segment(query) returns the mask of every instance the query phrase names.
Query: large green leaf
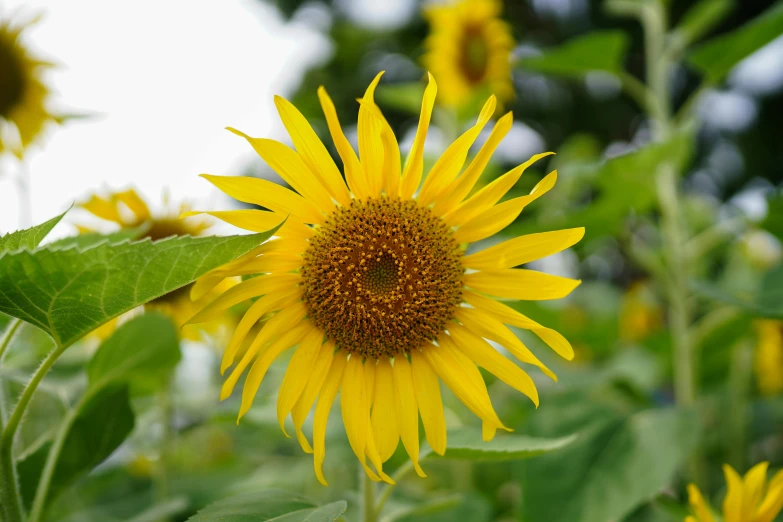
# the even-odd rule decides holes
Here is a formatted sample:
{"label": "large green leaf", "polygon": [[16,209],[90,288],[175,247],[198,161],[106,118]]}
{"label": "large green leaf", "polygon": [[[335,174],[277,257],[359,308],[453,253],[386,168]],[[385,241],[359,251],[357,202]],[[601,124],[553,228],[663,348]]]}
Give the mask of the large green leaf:
{"label": "large green leaf", "polygon": [[546,50],[542,55],[522,58],[518,63],[521,68],[552,74],[572,76],[580,76],[593,71],[602,71],[612,73],[620,73],[623,69],[623,63],[628,44],[627,36],[621,31],[608,30],[594,32],[572,39],[556,48]]}
{"label": "large green leaf", "polygon": [[9,251],[14,251],[22,249],[33,249],[37,247],[44,238],[60,221],[68,211],[67,211],[39,225],[34,226],[30,228],[13,232],[0,237],[0,254]]}
{"label": "large green leaf", "polygon": [[191,522],[331,522],[337,520],[347,509],[346,501],[339,501],[317,507],[312,501],[282,490],[268,490],[263,491],[241,494],[218,501],[204,508],[187,520]]}
{"label": "large green leaf", "polygon": [[114,244],[135,239],[140,239],[144,231],[148,229],[147,225],[138,227],[124,229],[108,234],[104,234],[93,232],[65,237],[48,244],[47,247],[63,249],[73,247],[84,249],[96,246],[102,243],[107,243]]}
{"label": "large green leaf", "polygon": [[522,463],[523,520],[560,520],[572,522],[605,522],[609,520],[620,520],[638,506],[653,498],[670,484],[672,477],[684,459],[696,444],[698,436],[697,420],[693,413],[666,409],[641,412],[621,420],[611,420],[599,423],[580,435],[579,439],[561,451]]}
{"label": "large green leaf", "polygon": [[[94,394],[80,408],[69,429],[53,473],[48,498],[53,498],[67,486],[105,460],[127,437],[134,427],[135,419],[129,400],[129,387],[123,383],[102,388],[100,393]],[[27,505],[31,504],[51,443],[47,443],[18,463],[22,497]]]}
{"label": "large green leaf", "polygon": [[113,335],[103,342],[88,364],[87,373],[89,382],[88,391],[96,390],[116,381],[126,381],[136,386],[146,383],[157,383],[166,379],[181,358],[176,328],[168,318],[156,313],[147,313],[119,327]]}
{"label": "large green leaf", "polygon": [[739,62],[779,36],[783,34],[783,3],[782,1],[749,23],[729,33],[713,39],[699,46],[692,51],[687,58],[690,63],[704,74],[709,81],[718,82]]}
{"label": "large green leaf", "polygon": [[513,434],[499,434],[491,441],[487,442],[483,441],[480,430],[469,428],[449,431],[447,449],[443,457],[436,455],[426,443],[422,449],[421,458],[425,457],[481,461],[499,461],[516,460],[530,458],[564,448],[576,440],[576,435],[557,438],[539,438]]}
{"label": "large green leaf", "polygon": [[191,283],[203,274],[248,252],[273,234],[274,230],[260,234],[207,238],[177,237],[154,242],[149,240],[111,245],[104,243],[85,250],[76,248],[62,249],[44,247],[32,252],[28,251],[0,254],[0,311],[32,323],[51,335],[59,343],[67,345],[111,319],[153,299]]}

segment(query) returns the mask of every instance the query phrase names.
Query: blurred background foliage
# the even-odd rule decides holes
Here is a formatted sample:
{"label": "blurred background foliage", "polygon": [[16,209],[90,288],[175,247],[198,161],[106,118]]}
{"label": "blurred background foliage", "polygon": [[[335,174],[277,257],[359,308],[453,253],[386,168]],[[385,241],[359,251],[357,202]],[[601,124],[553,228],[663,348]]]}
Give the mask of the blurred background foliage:
{"label": "blurred background foliage", "polygon": [[[773,470],[783,467],[783,200],[783,39],[783,5],[765,1],[523,0],[503,3],[503,15],[515,38],[512,79],[516,96],[503,107],[514,112],[514,126],[479,183],[485,184],[538,152],[557,152],[528,169],[511,196],[527,193],[547,172],[557,169],[560,183],[505,231],[508,236],[585,225],[586,238],[569,251],[542,261],[536,268],[585,280],[569,299],[553,303],[521,303],[518,309],[568,337],[578,354],[571,365],[556,360],[538,339],[517,333],[559,376],[558,384],[534,376],[542,396],[537,411],[485,373],[497,413],[516,433],[547,438],[578,436],[563,448],[529,460],[426,460],[427,479],[407,478],[396,489],[381,519],[402,521],[657,522],[683,520],[687,513],[686,483],[695,481],[716,507],[726,491],[720,467],[726,462],[742,473],[758,462],[768,461]],[[278,431],[273,383],[282,380],[284,364],[273,366],[253,409],[237,427],[235,398],[218,404],[220,341],[177,341],[165,320],[156,318],[138,332],[163,343],[148,364],[171,377],[165,385],[129,386],[133,378],[107,383],[102,402],[82,404],[98,340],[91,337],[69,349],[48,376],[28,410],[17,447],[21,491],[28,504],[57,422],[80,408],[67,442],[70,459],[57,467],[46,519],[71,521],[184,520],[208,504],[233,495],[265,495],[269,489],[304,495],[320,505],[347,499],[346,521],[360,520],[357,472],[343,431],[333,422],[328,433],[326,467],[330,488],[317,485],[310,458]],[[399,8],[405,15],[388,20],[373,2],[276,0],[275,5],[287,17],[307,22],[331,38],[331,57],[307,73],[290,98],[329,144],[326,125],[315,91],[325,85],[349,137],[355,133],[358,99],[379,69],[387,71],[376,97],[405,150],[415,130],[426,74],[420,64],[429,27],[416,3]],[[685,405],[676,397],[670,297],[661,282],[670,270],[657,186],[658,170],[670,163],[681,173],[680,205],[686,243],[685,291],[691,314],[688,332],[697,400]],[[638,21],[619,13],[653,2],[669,13],[667,45],[679,57],[666,83],[677,120],[666,140],[655,139],[652,120],[634,93],[647,74],[645,33]],[[23,326],[1,369],[7,397],[15,396],[52,345],[45,333]],[[475,100],[458,110],[438,109],[427,147],[430,162],[473,118],[487,92],[475,92]],[[477,423],[446,393],[447,419],[451,428]],[[89,439],[90,416],[115,419],[109,439]],[[728,45],[699,55],[700,45],[747,28],[756,24]],[[246,173],[267,178],[273,173],[259,160],[245,167]],[[732,55],[749,46],[750,58],[733,68]],[[278,493],[272,498],[298,506],[301,500]],[[406,461],[401,450],[390,461],[392,470]]]}

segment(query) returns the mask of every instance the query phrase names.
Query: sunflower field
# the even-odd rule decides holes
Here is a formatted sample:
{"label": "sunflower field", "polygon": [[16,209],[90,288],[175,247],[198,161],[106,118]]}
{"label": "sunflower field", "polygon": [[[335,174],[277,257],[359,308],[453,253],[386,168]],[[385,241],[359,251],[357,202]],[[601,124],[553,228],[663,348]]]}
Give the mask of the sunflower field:
{"label": "sunflower field", "polygon": [[178,0],[136,2],[5,0],[0,1],[0,522],[333,522],[779,522],[783,520],[783,2],[767,0]]}

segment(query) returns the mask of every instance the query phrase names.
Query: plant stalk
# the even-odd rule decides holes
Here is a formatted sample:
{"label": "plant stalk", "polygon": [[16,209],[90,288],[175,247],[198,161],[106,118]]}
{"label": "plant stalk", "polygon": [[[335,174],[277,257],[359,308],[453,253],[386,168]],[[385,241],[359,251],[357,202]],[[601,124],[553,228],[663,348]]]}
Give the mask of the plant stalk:
{"label": "plant stalk", "polygon": [[362,501],[361,500],[362,511],[362,522],[378,522],[378,517],[380,510],[376,508],[375,489],[375,485],[361,466],[359,467]]}

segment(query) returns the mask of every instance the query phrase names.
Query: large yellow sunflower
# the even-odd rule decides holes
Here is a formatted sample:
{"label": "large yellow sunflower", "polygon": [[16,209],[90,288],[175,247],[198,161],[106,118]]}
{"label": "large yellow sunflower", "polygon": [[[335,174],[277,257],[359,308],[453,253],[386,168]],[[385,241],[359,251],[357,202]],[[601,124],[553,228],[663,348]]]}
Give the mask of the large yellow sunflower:
{"label": "large yellow sunflower", "polygon": [[439,79],[441,87],[440,101],[444,106],[461,107],[479,92],[490,92],[495,94],[501,103],[513,98],[510,63],[514,42],[509,25],[500,18],[503,3],[498,0],[460,0],[450,3],[426,8],[424,14],[431,26],[431,32],[425,42],[427,51],[422,60],[424,67]]}
{"label": "large yellow sunflower", "polygon": [[21,37],[27,25],[14,26],[9,20],[0,20],[0,154],[8,150],[21,159],[25,150],[41,133],[47,124],[59,121],[59,118],[50,113],[46,106],[49,91],[40,77],[43,70],[51,65],[32,56],[22,44]]}
{"label": "large yellow sunflower", "polygon": [[[173,236],[200,236],[210,226],[204,221],[180,220],[177,216],[190,208],[184,204],[172,212],[167,208],[159,215],[153,215],[148,205],[134,189],[109,193],[105,198],[95,194],[79,206],[96,217],[115,224],[121,229],[139,228],[142,238],[157,240]],[[181,327],[180,334],[184,339],[199,340],[202,333],[219,334],[220,330],[236,325],[226,313],[209,323],[198,327],[186,324],[187,320],[223,291],[234,285],[235,281],[227,278],[208,294],[195,301],[190,298],[190,287],[186,287],[164,295],[145,305],[170,317],[177,326]],[[111,321],[96,332],[99,337],[104,337],[113,332],[117,321]],[[92,228],[85,226],[78,226],[83,233],[93,232]],[[164,207],[168,207],[168,202],[164,202]]]}
{"label": "large yellow sunflower", "polygon": [[[418,462],[419,444],[418,419],[420,414],[428,442],[438,454],[446,450],[446,428],[439,381],[443,381],[468,408],[483,420],[483,439],[490,440],[498,429],[508,430],[493,409],[479,366],[538,403],[537,389],[528,374],[487,342],[500,343],[519,360],[555,377],[505,324],[532,331],[564,358],[572,359],[573,349],[563,337],[495,299],[553,300],[568,295],[581,281],[514,267],[568,248],[584,237],[582,227],[518,237],[465,256],[466,245],[492,236],[515,220],[523,208],[554,187],[557,172],[549,173],[529,194],[498,203],[531,163],[551,153],[539,154],[471,195],[473,186],[513,122],[511,112],[499,119],[488,139],[463,172],[469,149],[494,112],[496,97],[488,99],[476,124],[456,140],[437,161],[422,184],[423,148],[437,89],[434,79],[430,76],[412,149],[403,168],[396,138],[373,99],[380,73],[368,88],[361,102],[358,120],[359,156],[343,134],[333,103],[322,86],[317,92],[335,145],[344,165],[345,179],[303,115],[287,100],[276,96],[275,103],[297,151],[270,139],[253,138],[237,131],[294,190],[257,178],[202,175],[230,197],[270,209],[217,211],[207,213],[249,231],[265,231],[283,222],[274,239],[196,283],[193,294],[200,296],[225,276],[259,274],[224,293],[195,317],[192,322],[208,320],[225,309],[247,299],[258,298],[243,317],[223,356],[222,372],[237,363],[237,348],[257,321],[271,316],[224,382],[220,398],[228,398],[240,378],[247,370],[239,416],[246,414],[272,361],[297,344],[278,394],[278,418],[281,428],[290,413],[301,447],[315,454],[315,473],[324,485],[323,466],[327,417],[339,391],[342,416],[351,447],[371,479],[391,481],[381,468],[401,440],[419,475],[425,476]],[[304,420],[315,403],[312,447],[302,430]]]}
{"label": "large yellow sunflower", "polygon": [[[753,467],[744,477],[740,477],[738,473],[730,466],[724,465],[724,470],[727,486],[727,492],[723,504],[723,522],[773,522],[783,507],[783,471],[777,472],[768,483],[766,478],[768,463],[764,462]],[[685,522],[714,522],[718,520],[696,486],[691,484],[687,487],[693,515],[685,517]]]}

